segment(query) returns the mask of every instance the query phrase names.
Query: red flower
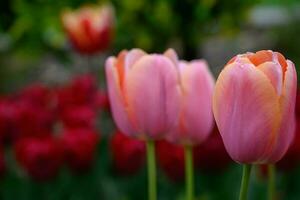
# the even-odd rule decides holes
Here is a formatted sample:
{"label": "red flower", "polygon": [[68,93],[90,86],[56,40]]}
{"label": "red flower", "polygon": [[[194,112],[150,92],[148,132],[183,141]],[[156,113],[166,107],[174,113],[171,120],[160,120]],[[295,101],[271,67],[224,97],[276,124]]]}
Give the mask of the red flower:
{"label": "red flower", "polygon": [[88,106],[75,106],[71,107],[68,107],[62,110],[62,120],[65,127],[70,128],[81,128],[79,127],[86,128],[92,128],[95,126],[96,120],[96,114],[94,109]]}
{"label": "red flower", "polygon": [[126,175],[131,175],[137,173],[140,168],[144,165],[145,159],[145,143],[139,140],[130,138],[118,131],[113,134],[113,135],[110,142],[110,147],[113,164],[113,165],[115,169],[119,174]]}
{"label": "red flower", "polygon": [[213,132],[207,140],[203,143],[199,145],[194,148],[194,154],[195,164],[197,168],[208,171],[213,171],[215,172],[225,168],[232,161],[227,152],[224,146],[221,136],[218,131],[216,125],[213,131]]}
{"label": "red flower", "polygon": [[40,106],[45,108],[49,108],[53,106],[54,102],[53,94],[51,90],[45,86],[39,83],[34,83],[36,84],[32,84],[24,88],[20,93],[20,94],[19,98],[26,102],[33,104],[35,106]]}
{"label": "red flower", "polygon": [[56,176],[58,173],[62,163],[62,159],[61,155],[62,155],[61,147],[57,141],[53,138],[48,137],[46,138],[26,138],[18,141],[15,146],[15,155],[18,162],[27,173],[29,175],[34,179],[39,181],[43,181],[48,180]]}
{"label": "red flower", "polygon": [[96,80],[94,76],[89,74],[85,74],[74,78],[70,84],[64,87],[57,89],[57,99],[58,107],[60,110],[64,108],[69,106],[80,105],[91,105],[91,107],[94,103],[95,96],[97,91],[97,85]]}
{"label": "red flower", "polygon": [[103,110],[109,111],[110,109],[109,99],[107,94],[106,91],[100,90],[98,90],[95,96],[95,104],[96,108],[100,108],[98,109]]}
{"label": "red flower", "polygon": [[164,140],[161,141],[157,142],[156,150],[157,152],[158,163],[163,172],[167,175],[167,177],[174,181],[182,181],[184,177],[185,173],[185,168],[184,164],[185,162],[183,146],[175,145],[171,143]]}
{"label": "red flower", "polygon": [[5,160],[4,155],[4,153],[1,147],[0,149],[0,176],[1,178],[4,174],[6,170]]}
{"label": "red flower", "polygon": [[38,137],[43,136],[51,134],[54,123],[55,116],[53,111],[44,108],[39,106],[36,106],[27,102],[21,101],[17,103],[17,114],[16,125],[18,133],[17,134],[14,139],[16,139],[22,137],[33,137],[31,136]]}
{"label": "red flower", "polygon": [[65,11],[62,16],[63,25],[74,48],[79,52],[83,54],[93,54],[103,50],[107,49],[112,39],[113,33],[114,19],[114,15],[113,10],[111,6],[101,6],[103,7],[95,6],[86,6],[81,8],[76,11]]}
{"label": "red flower", "polygon": [[17,104],[13,102],[9,99],[3,99],[1,100],[0,101],[0,143],[2,143],[11,142],[15,137],[17,134],[17,128],[16,124],[19,114],[18,109],[16,105]]}
{"label": "red flower", "polygon": [[64,150],[65,160],[68,166],[75,172],[82,172],[90,168],[94,160],[97,148],[97,146],[99,139],[99,134],[94,131],[95,130],[87,129],[68,129],[62,134],[61,139],[62,146]]}

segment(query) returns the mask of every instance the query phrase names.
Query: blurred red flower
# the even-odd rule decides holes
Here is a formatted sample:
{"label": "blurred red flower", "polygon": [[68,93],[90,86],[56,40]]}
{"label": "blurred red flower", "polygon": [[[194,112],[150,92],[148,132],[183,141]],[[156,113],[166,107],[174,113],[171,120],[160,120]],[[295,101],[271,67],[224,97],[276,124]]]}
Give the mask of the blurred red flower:
{"label": "blurred red flower", "polygon": [[110,109],[110,105],[108,96],[106,91],[102,90],[98,90],[95,97],[95,104],[96,108],[100,109],[101,110],[109,111]]}
{"label": "blurred red flower", "polygon": [[37,106],[29,103],[25,101],[19,101],[16,106],[17,112],[16,120],[16,124],[17,132],[14,139],[17,139],[21,137],[42,137],[46,135],[50,135],[55,121],[55,116],[54,112],[50,110],[43,107]]}
{"label": "blurred red flower", "polygon": [[169,178],[173,181],[181,181],[184,179],[185,173],[185,167],[184,165],[185,161],[184,154],[184,150],[182,146],[173,144],[167,141],[163,140],[157,142],[156,147],[157,156],[159,165],[162,170],[167,176]]}
{"label": "blurred red flower", "polygon": [[58,109],[60,110],[70,106],[79,105],[86,105],[93,106],[95,97],[97,90],[97,85],[96,80],[94,76],[90,74],[85,74],[76,77],[67,85],[63,87],[57,89],[56,94],[57,92],[57,99]]}
{"label": "blurred red flower", "polygon": [[4,153],[1,147],[0,149],[0,176],[1,178],[4,174],[6,170],[6,166],[5,161]]}
{"label": "blurred red flower", "polygon": [[199,145],[194,148],[194,154],[195,166],[200,169],[202,170],[215,172],[226,168],[232,161],[232,160],[229,156],[224,146],[221,136],[218,131],[217,127],[215,126],[212,133],[207,140],[203,143]]}
{"label": "blurred red flower", "polygon": [[17,108],[16,107],[15,103],[7,99],[4,98],[0,100],[0,143],[4,144],[2,143],[10,142],[16,133],[16,123],[18,116]]}
{"label": "blurred red flower", "polygon": [[40,181],[45,181],[54,178],[58,173],[62,163],[62,154],[61,147],[57,141],[57,140],[51,137],[47,137],[45,138],[25,138],[18,141],[15,146],[15,157],[18,162],[27,173],[30,176],[34,179]]}
{"label": "blurred red flower", "polygon": [[[215,127],[212,134],[210,134],[209,138],[203,143],[194,147],[193,151],[194,163],[195,168],[207,171],[211,171],[215,172],[225,168],[232,160],[227,153],[223,144],[222,139],[216,127]],[[175,181],[179,181],[183,180],[185,173],[185,168],[184,164],[185,160],[184,154],[184,150],[182,146],[176,145],[163,140],[157,143],[157,151],[158,161],[160,166],[163,171],[171,180]]]}
{"label": "blurred red flower", "polygon": [[35,106],[47,108],[50,108],[54,106],[54,95],[51,89],[42,84],[38,83],[35,83],[28,86],[21,90],[20,94],[18,98],[25,102],[33,104]]}
{"label": "blurred red flower", "polygon": [[79,127],[86,128],[92,128],[95,126],[96,120],[96,114],[94,109],[89,106],[74,106],[72,107],[68,107],[64,109],[63,110],[61,115],[62,121],[66,129],[67,128],[81,128]]}
{"label": "blurred red flower", "polygon": [[110,147],[113,164],[114,169],[120,174],[123,175],[132,175],[138,172],[144,164],[145,160],[145,145],[142,141],[128,137],[119,131],[116,131],[113,135],[110,141]]}
{"label": "blurred red flower", "polygon": [[62,19],[63,25],[73,46],[79,53],[86,54],[93,54],[107,49],[111,42],[113,34],[114,19],[114,15],[113,8],[107,5],[105,6],[88,6],[82,7],[75,11],[65,11],[62,15]]}
{"label": "blurred red flower", "polygon": [[70,168],[72,170],[75,172],[83,172],[90,168],[94,160],[97,149],[97,145],[99,141],[100,137],[99,138],[100,135],[95,131],[91,129],[86,129],[80,128],[82,129],[69,129],[65,130],[61,136],[61,142],[64,152],[64,156],[66,163]]}

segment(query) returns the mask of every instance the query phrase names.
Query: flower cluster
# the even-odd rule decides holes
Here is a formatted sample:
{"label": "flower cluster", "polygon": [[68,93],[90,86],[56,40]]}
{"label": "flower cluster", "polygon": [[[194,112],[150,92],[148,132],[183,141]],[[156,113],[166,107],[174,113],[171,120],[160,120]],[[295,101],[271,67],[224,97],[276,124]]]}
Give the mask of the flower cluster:
{"label": "flower cluster", "polygon": [[[23,89],[16,94],[10,96],[2,97],[0,101],[0,133],[1,143],[3,147],[9,145],[13,146],[16,160],[28,175],[37,180],[46,180],[55,176],[64,164],[68,166],[73,172],[81,172],[89,168],[93,162],[99,140],[99,133],[96,128],[97,116],[100,111],[109,109],[107,98],[105,92],[97,89],[96,80],[92,75],[82,75],[73,79],[69,84],[55,88],[50,88],[40,84],[33,84]],[[4,170],[5,166],[1,152],[0,167],[0,173]]]}

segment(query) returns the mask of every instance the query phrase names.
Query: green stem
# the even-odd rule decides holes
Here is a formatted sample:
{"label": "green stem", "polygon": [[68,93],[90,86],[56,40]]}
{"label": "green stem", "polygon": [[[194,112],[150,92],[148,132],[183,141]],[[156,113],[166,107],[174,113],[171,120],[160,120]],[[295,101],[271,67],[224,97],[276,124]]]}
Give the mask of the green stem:
{"label": "green stem", "polygon": [[148,140],[146,141],[147,155],[148,173],[148,200],[155,200],[157,199],[156,192],[156,170],[155,151],[155,145],[154,141],[150,140]]}
{"label": "green stem", "polygon": [[244,164],[243,169],[243,174],[242,178],[240,191],[239,200],[247,200],[247,194],[249,182],[251,171],[251,165]]}
{"label": "green stem", "polygon": [[192,147],[188,145],[184,147],[185,155],[185,168],[186,186],[186,200],[193,200],[194,198],[194,174],[193,167],[193,154]]}
{"label": "green stem", "polygon": [[269,164],[268,167],[268,200],[274,200],[275,190],[275,166],[273,164]]}

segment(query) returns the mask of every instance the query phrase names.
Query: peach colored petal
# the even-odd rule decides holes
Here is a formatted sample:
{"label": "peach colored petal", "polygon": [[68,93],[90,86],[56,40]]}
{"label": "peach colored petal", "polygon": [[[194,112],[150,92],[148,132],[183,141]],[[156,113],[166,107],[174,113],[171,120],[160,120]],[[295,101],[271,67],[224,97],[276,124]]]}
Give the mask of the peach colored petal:
{"label": "peach colored petal", "polygon": [[147,54],[146,53],[140,49],[133,49],[131,50],[130,50],[126,56],[125,61],[125,66],[123,66],[127,69],[126,70],[130,69],[137,61],[138,60],[143,56]]}
{"label": "peach colored petal", "polygon": [[176,52],[171,48],[170,48],[164,52],[164,55],[170,59],[174,64],[176,67],[178,62],[178,57]]}
{"label": "peach colored petal", "polygon": [[297,76],[294,64],[290,61],[287,61],[287,69],[285,74],[285,78],[283,87],[283,91],[282,95],[280,99],[281,106],[282,118],[281,125],[279,129],[279,133],[278,139],[272,154],[269,158],[270,162],[276,162],[281,159],[286,152],[288,148],[291,143],[294,136],[295,122],[295,106],[297,87]]}
{"label": "peach colored petal", "polygon": [[180,91],[178,81],[178,77],[176,69],[171,61],[165,57],[160,55],[146,55],[139,59],[132,67],[126,78],[126,91],[128,102],[129,112],[135,114],[134,119],[138,125],[139,134],[142,134],[144,138],[158,139],[164,136],[168,132],[170,128],[174,126],[178,116],[180,101]]}
{"label": "peach colored petal", "polygon": [[118,128],[127,135],[129,136],[133,136],[136,132],[133,128],[130,122],[130,120],[128,116],[126,105],[124,99],[122,95],[121,89],[119,81],[119,75],[115,66],[116,62],[117,62],[115,58],[113,57],[109,57],[106,62],[106,74],[108,89],[108,93],[110,101],[112,113],[114,119]]}
{"label": "peach colored petal", "polygon": [[275,92],[271,83],[265,75],[253,65],[249,64],[242,65],[244,64],[234,62],[223,69],[216,83],[213,99],[213,110],[215,118],[226,148],[231,157],[238,162],[243,163],[258,163],[262,161],[263,157],[272,147],[276,139],[280,117],[279,98]]}
{"label": "peach colored petal", "polygon": [[282,91],[282,83],[283,85],[282,78],[283,76],[282,69],[279,63],[271,62],[267,61],[269,62],[266,62],[257,66],[257,68],[263,72],[269,79],[273,86],[276,91],[277,95],[280,96]]}
{"label": "peach colored petal", "polygon": [[271,51],[266,50],[263,50],[259,51],[253,54],[248,54],[247,56],[250,61],[256,66],[257,66],[265,62],[272,61],[273,61],[273,56]]}

